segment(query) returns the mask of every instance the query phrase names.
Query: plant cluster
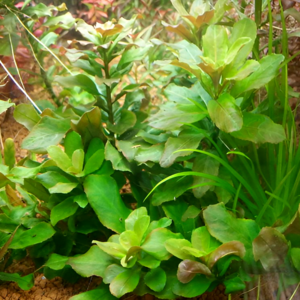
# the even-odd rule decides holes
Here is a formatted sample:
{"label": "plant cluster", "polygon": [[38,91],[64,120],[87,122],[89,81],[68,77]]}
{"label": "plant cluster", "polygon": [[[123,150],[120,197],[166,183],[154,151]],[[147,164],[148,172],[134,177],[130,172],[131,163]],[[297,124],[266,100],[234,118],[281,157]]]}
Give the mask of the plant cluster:
{"label": "plant cluster", "polygon": [[[299,182],[300,152],[297,146],[297,132],[293,112],[288,104],[290,91],[287,82],[287,37],[282,10],[283,40],[282,51],[273,45],[271,25],[267,56],[261,54],[258,32],[262,6],[256,8],[256,20],[249,19],[239,10],[240,19],[233,23],[225,13],[233,7],[225,0],[218,0],[214,5],[209,1],[194,0],[188,12],[180,0],[171,0],[178,14],[178,24],[162,22],[166,30],[183,39],[171,44],[152,35],[152,26],[140,31],[139,15],[92,25],[63,11],[64,7],[39,5],[28,7],[28,0],[19,11],[9,3],[0,2],[6,13],[2,20],[2,37],[10,42],[0,51],[1,55],[11,55],[15,64],[15,74],[20,75],[14,53],[14,38],[28,47],[40,66],[40,75],[56,103],[37,101],[35,108],[29,104],[20,104],[14,108],[14,118],[30,131],[21,146],[30,152],[23,160],[16,162],[13,139],[6,139],[0,167],[0,251],[1,265],[0,280],[15,281],[23,290],[33,287],[33,275],[8,274],[4,270],[11,262],[29,256],[48,279],[59,276],[74,283],[80,277],[101,276],[104,282],[98,288],[71,298],[75,300],[104,296],[108,299],[119,298],[128,293],[139,295],[151,294],[162,299],[175,299],[179,297],[195,297],[212,290],[219,284],[225,284],[227,294],[246,289],[246,282],[255,281],[259,275],[276,270],[281,273],[282,286],[299,282],[300,263]],[[81,36],[60,48],[50,47],[60,42],[58,33],[74,27]],[[46,71],[44,63],[47,56],[52,56],[58,63]],[[163,100],[159,106],[151,102],[151,94],[154,89]],[[0,113],[15,104],[6,101],[0,101]],[[53,93],[53,84],[62,86],[59,96]],[[130,188],[125,193],[119,193],[124,185]],[[271,6],[268,21],[272,23]],[[41,30],[39,37],[31,32]]]}

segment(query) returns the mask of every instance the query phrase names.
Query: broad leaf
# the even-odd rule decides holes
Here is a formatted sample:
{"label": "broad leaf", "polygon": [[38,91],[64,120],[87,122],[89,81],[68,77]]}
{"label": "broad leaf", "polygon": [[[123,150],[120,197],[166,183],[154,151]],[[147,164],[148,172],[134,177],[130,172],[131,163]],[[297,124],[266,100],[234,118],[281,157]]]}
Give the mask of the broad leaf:
{"label": "broad leaf", "polygon": [[236,68],[240,68],[240,67],[244,62],[247,58],[251,51],[256,37],[257,30],[255,22],[249,18],[244,18],[236,22],[235,21],[229,41],[232,46],[238,39],[248,37],[250,40],[250,42],[244,45],[239,51],[232,64],[231,63],[231,67]]}
{"label": "broad leaf", "polygon": [[152,205],[156,206],[160,205],[165,202],[172,201],[180,196],[192,186],[192,182],[193,180],[191,176],[187,176],[185,177],[175,178],[168,181],[164,184],[160,185],[154,192],[152,196],[151,201]]}
{"label": "broad leaf", "polygon": [[70,300],[103,300],[103,299],[107,300],[111,300],[118,299],[111,295],[111,294],[108,288],[109,287],[105,285],[101,285],[101,286],[89,291],[76,295],[70,298]]}
{"label": "broad leaf", "polygon": [[202,295],[209,287],[211,283],[211,280],[209,279],[204,275],[197,275],[189,282],[184,284],[184,283],[179,282],[174,285],[172,290],[176,295],[189,298],[196,297]]}
{"label": "broad leaf", "polygon": [[133,268],[121,273],[113,279],[113,280],[110,285],[110,290],[112,294],[118,298],[119,298],[128,293],[133,291],[137,286],[139,282],[140,278],[140,271],[137,269]]}
{"label": "broad leaf", "polygon": [[203,55],[213,61],[217,67],[221,66],[223,65],[226,58],[227,53],[228,49],[228,38],[227,33],[225,27],[217,25],[212,25],[207,28],[207,30],[203,38]]}
{"label": "broad leaf", "polygon": [[[30,130],[39,122],[41,118],[35,109],[31,104],[27,104],[23,103],[16,106],[16,107],[14,111],[14,117],[17,122],[23,125],[29,130]],[[14,104],[12,103],[6,102],[8,103],[6,104]],[[0,112],[1,114],[1,110],[0,108]]]}
{"label": "broad leaf", "polygon": [[113,146],[111,144],[108,140],[105,147],[105,159],[111,161],[112,164],[114,169],[116,170],[123,171],[127,171],[131,172],[127,161],[126,160],[118,150]]}
{"label": "broad leaf", "polygon": [[[203,173],[215,176],[217,176],[219,172],[219,167],[220,163],[218,161],[211,157],[207,155],[200,153],[196,158],[194,161],[193,168],[192,170],[195,172]],[[193,190],[194,196],[197,198],[201,198],[212,186],[213,185],[202,185],[204,186],[195,187]],[[196,186],[210,181],[209,179],[202,177],[198,176],[194,176],[193,186]]]}
{"label": "broad leaf", "polygon": [[233,96],[236,97],[245,92],[254,89],[258,89],[260,88],[272,80],[277,74],[279,65],[284,60],[284,56],[280,54],[272,54],[262,58],[259,62],[260,63],[260,67],[248,77],[236,83],[231,91]]}
{"label": "broad leaf", "polygon": [[136,116],[132,111],[126,110],[122,110],[120,115],[119,117],[115,122],[115,124],[112,124],[108,123],[107,126],[108,130],[109,130],[117,134],[121,134],[125,132],[134,126],[136,122]]}
{"label": "broad leaf", "polygon": [[297,271],[299,271],[300,269],[300,248],[291,248],[291,249],[290,253],[293,264]]}
{"label": "broad leaf", "polygon": [[22,249],[45,241],[51,238],[55,233],[55,231],[50,224],[43,222],[36,224],[33,228],[23,231],[19,230],[22,228],[19,228],[14,238],[9,247],[11,249]]}
{"label": "broad leaf", "polygon": [[23,141],[21,146],[25,149],[29,150],[33,152],[44,153],[49,146],[58,144],[61,140],[70,127],[70,121],[67,119],[60,119],[60,120],[52,118],[48,116],[45,116],[34,126],[29,134]]}
{"label": "broad leaf", "polygon": [[163,105],[162,105],[159,112],[149,117],[149,125],[153,127],[158,129],[169,130],[174,130],[180,127],[186,123],[193,123],[198,121],[206,117],[207,113],[194,104],[175,104],[169,102]]}
{"label": "broad leaf", "polygon": [[253,252],[255,260],[260,260],[263,266],[266,270],[270,270],[274,267],[278,267],[279,264],[283,262],[287,254],[289,247],[286,239],[284,235],[274,228],[269,227],[265,227],[261,229],[261,230],[258,236],[254,239],[253,244]]}
{"label": "broad leaf", "polygon": [[72,165],[72,162],[68,155],[63,151],[61,147],[57,146],[51,146],[47,148],[47,151],[49,155],[55,162],[58,167],[66,172]]}
{"label": "broad leaf", "polygon": [[50,217],[51,223],[54,227],[60,220],[63,220],[73,215],[74,215],[78,208],[78,204],[74,202],[74,197],[70,197],[68,198],[52,208]]}
{"label": "broad leaf", "polygon": [[164,243],[169,239],[173,238],[173,239],[181,237],[177,234],[175,234],[168,230],[164,228],[160,228],[152,231],[146,238],[142,246],[142,249],[147,253],[155,258],[159,260],[166,260],[171,256],[166,249]]}
{"label": "broad leaf", "polygon": [[199,227],[194,230],[193,230],[191,239],[192,245],[195,248],[202,252],[206,255],[210,253],[216,249],[222,244],[214,238],[210,234],[205,226],[201,226],[203,227]]}
{"label": "broad leaf", "polygon": [[104,252],[96,245],[90,248],[86,253],[78,256],[72,257],[68,259],[67,264],[71,265],[74,270],[80,275],[84,277],[97,276],[103,277],[105,270],[109,265],[114,263],[114,259],[110,256]]}
{"label": "broad leaf", "polygon": [[26,276],[21,277],[18,273],[8,273],[0,272],[0,280],[3,281],[11,281],[16,282],[21,289],[26,290],[30,290],[34,285],[34,275],[33,273]]}
{"label": "broad leaf", "polygon": [[165,286],[167,277],[165,272],[164,270],[160,268],[150,270],[145,276],[144,279],[146,285],[151,289],[156,292],[159,292],[163,290]]}
{"label": "broad leaf", "polygon": [[72,158],[73,152],[79,149],[83,149],[83,147],[81,137],[77,132],[73,131],[70,131],[66,136],[64,140],[64,147],[65,153],[70,157],[68,158]]}
{"label": "broad leaf", "polygon": [[224,281],[224,284],[226,288],[225,291],[226,294],[234,293],[240,291],[244,290],[246,287],[246,286],[243,280],[238,276],[232,278],[230,278]]}
{"label": "broad leaf", "polygon": [[235,99],[228,94],[222,94],[217,101],[213,100],[209,101],[208,106],[208,111],[210,116],[212,120],[216,125],[219,129],[227,133],[240,130],[243,124],[243,118],[242,113],[239,107],[235,103]]}
{"label": "broad leaf", "polygon": [[177,276],[180,282],[184,283],[188,283],[189,282],[198,274],[203,274],[207,276],[211,276],[211,272],[207,266],[202,263],[192,260],[190,260],[186,259],[181,262],[178,267]]}
{"label": "broad leaf", "polygon": [[184,247],[187,247],[192,248],[192,244],[187,240],[183,239],[170,239],[165,242],[165,246],[168,252],[169,252],[173,255],[183,260],[186,260],[193,259],[193,256],[188,253],[188,252],[184,250]]}
{"label": "broad leaf", "polygon": [[72,120],[71,125],[72,129],[78,133],[79,133],[82,139],[84,145],[88,144],[93,138],[100,138],[101,140],[105,140],[105,138],[103,132],[101,117],[101,112],[99,108],[95,107],[91,110],[86,112],[81,116],[80,120],[76,121]]}
{"label": "broad leaf", "polygon": [[92,78],[86,75],[82,74],[77,74],[79,75],[74,75],[66,77],[64,76],[55,76],[54,80],[63,86],[68,88],[72,88],[76,86],[80,87],[85,91],[93,95],[102,95],[101,91],[98,87],[98,86]]}
{"label": "broad leaf", "polygon": [[243,115],[243,127],[238,131],[230,133],[235,137],[243,140],[247,140],[251,141],[255,143],[272,143],[276,144],[281,142],[285,140],[286,138],[285,132],[283,127],[279,124],[274,123],[268,116],[257,114],[249,113],[245,112]]}
{"label": "broad leaf", "polygon": [[111,283],[113,279],[121,273],[125,271],[126,271],[126,269],[116,264],[110,264],[105,270],[103,278],[103,282],[107,284]]}
{"label": "broad leaf", "polygon": [[119,233],[123,232],[125,229],[125,220],[128,216],[130,214],[131,210],[126,207],[121,198],[119,192],[117,184],[114,179],[108,176],[102,175],[89,175],[84,182],[84,188],[88,198],[90,204],[94,210],[102,224],[110,229]]}
{"label": "broad leaf", "polygon": [[204,220],[208,230],[211,235],[223,243],[234,241],[239,241],[244,244],[246,251],[244,259],[247,263],[254,263],[253,261],[254,259],[252,249],[252,243],[259,233],[259,228],[254,220],[238,219],[231,215],[226,209],[224,203],[219,203],[221,204],[211,205],[205,209],[203,213]]}
{"label": "broad leaf", "polygon": [[235,255],[240,257],[243,258],[245,254],[245,249],[244,245],[240,242],[236,241],[231,241],[233,242],[224,243],[224,244],[220,246],[209,255],[207,259],[207,266],[211,269],[215,264],[218,260],[225,256],[230,255]]}
{"label": "broad leaf", "polygon": [[165,168],[171,166],[174,162],[177,157],[187,156],[188,155],[192,153],[192,151],[182,151],[175,153],[174,152],[179,150],[186,149],[197,149],[200,143],[204,136],[203,134],[194,129],[186,129],[181,132],[178,137],[170,137],[165,144],[165,149],[162,156],[160,160],[160,163],[161,167]]}
{"label": "broad leaf", "polygon": [[49,258],[45,264],[45,266],[50,268],[54,270],[60,270],[64,268],[69,258],[67,256],[63,256],[58,254],[52,253]]}

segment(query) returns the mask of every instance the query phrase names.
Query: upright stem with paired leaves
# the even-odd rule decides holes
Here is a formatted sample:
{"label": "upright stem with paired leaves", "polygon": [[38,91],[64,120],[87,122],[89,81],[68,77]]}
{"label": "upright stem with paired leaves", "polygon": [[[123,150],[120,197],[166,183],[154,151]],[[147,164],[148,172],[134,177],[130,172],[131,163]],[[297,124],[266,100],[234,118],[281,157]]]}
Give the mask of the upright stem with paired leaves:
{"label": "upright stem with paired leaves", "polygon": [[[105,84],[106,88],[106,97],[108,110],[108,114],[109,122],[112,124],[114,124],[113,108],[112,105],[111,88],[109,85]],[[110,79],[109,68],[109,60],[106,54],[106,50],[104,48],[103,52],[104,70],[106,79]]]}

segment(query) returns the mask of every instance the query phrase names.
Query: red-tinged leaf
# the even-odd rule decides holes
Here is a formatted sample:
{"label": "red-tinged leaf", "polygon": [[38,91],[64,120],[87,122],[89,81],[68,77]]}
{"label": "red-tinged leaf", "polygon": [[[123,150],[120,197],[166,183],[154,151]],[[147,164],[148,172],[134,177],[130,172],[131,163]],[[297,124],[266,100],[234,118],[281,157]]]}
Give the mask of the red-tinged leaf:
{"label": "red-tinged leaf", "polygon": [[188,260],[184,260],[179,264],[177,274],[178,280],[183,283],[187,283],[191,281],[196,275],[197,274],[203,274],[209,276],[211,275],[211,272],[207,266],[202,263],[196,261]]}

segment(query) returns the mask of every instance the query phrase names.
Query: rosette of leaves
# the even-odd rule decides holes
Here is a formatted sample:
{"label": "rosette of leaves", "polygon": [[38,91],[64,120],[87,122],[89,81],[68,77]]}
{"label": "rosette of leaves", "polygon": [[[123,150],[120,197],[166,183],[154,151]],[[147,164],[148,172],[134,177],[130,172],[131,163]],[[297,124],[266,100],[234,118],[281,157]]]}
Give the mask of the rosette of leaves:
{"label": "rosette of leaves", "polygon": [[[235,137],[257,143],[279,143],[285,139],[285,133],[282,126],[275,124],[268,116],[243,111],[247,106],[249,102],[247,92],[259,89],[271,81],[277,74],[280,63],[283,61],[284,57],[279,54],[273,54],[265,56],[259,61],[251,59],[247,59],[252,49],[256,36],[256,24],[250,19],[245,18],[235,23],[231,31],[230,35],[228,35],[228,29],[220,25],[209,25],[201,39],[201,46],[189,42],[183,41],[173,45],[168,44],[177,58],[176,60],[164,62],[173,64],[186,70],[200,81],[200,87],[206,91],[204,95],[206,107],[203,109],[198,106],[199,114],[208,115],[218,128],[223,132],[230,133]],[[157,115],[162,113],[170,104],[168,102]],[[168,107],[169,111],[174,111],[172,107]],[[194,103],[194,98],[189,101]]]}
{"label": "rosette of leaves", "polygon": [[[159,292],[163,290],[166,282],[166,273],[159,267],[162,261],[168,260],[171,256],[165,248],[164,243],[169,239],[176,239],[180,238],[181,234],[175,234],[165,228],[171,224],[171,219],[163,218],[158,221],[154,221],[150,223],[150,217],[148,216],[146,208],[142,207],[133,211],[125,221],[125,230],[119,235],[112,235],[107,242],[102,242],[94,241],[100,248],[100,249],[108,254],[118,261],[118,264],[113,264],[107,267],[104,274],[104,282],[110,284],[110,290],[112,294],[119,298],[126,293],[131,292],[137,287],[142,276],[145,276],[144,279],[147,286],[154,291]],[[145,267],[149,270],[143,275],[142,267]]]}
{"label": "rosette of leaves", "polygon": [[[214,267],[220,259],[226,256],[234,255],[240,258],[243,258],[245,254],[245,246],[239,241],[232,241],[224,243],[223,244],[213,237],[210,234],[205,226],[193,230],[191,238],[191,242],[185,239],[170,239],[165,242],[166,249],[175,256],[183,260],[178,267],[177,276],[180,282],[186,284],[192,281],[197,275],[203,278],[206,276],[212,280],[218,276],[218,269]],[[224,268],[221,273],[222,276],[226,273],[226,268]],[[231,259],[227,261],[231,261]]]}
{"label": "rosette of leaves", "polygon": [[[146,35],[147,31],[133,37],[134,27],[137,16],[135,16],[130,20],[126,20],[122,18],[117,22],[108,21],[103,24],[97,23],[93,26],[86,23],[82,20],[78,20],[75,26],[82,36],[84,41],[75,41],[91,47],[89,50],[66,49],[66,55],[72,65],[72,70],[74,73],[70,76],[56,76],[54,80],[69,90],[76,87],[92,95],[95,100],[95,105],[102,109],[102,119],[106,124],[106,129],[107,133],[113,133],[119,136],[128,131],[134,131],[134,126],[140,124],[145,118],[146,114],[140,111],[147,107],[148,95],[146,91],[148,84],[136,81],[130,76],[131,84],[125,83],[124,77],[128,75],[132,68],[134,62],[143,60],[152,46],[146,39],[142,40],[142,34]],[[125,96],[125,102],[121,106],[118,100]]]}

